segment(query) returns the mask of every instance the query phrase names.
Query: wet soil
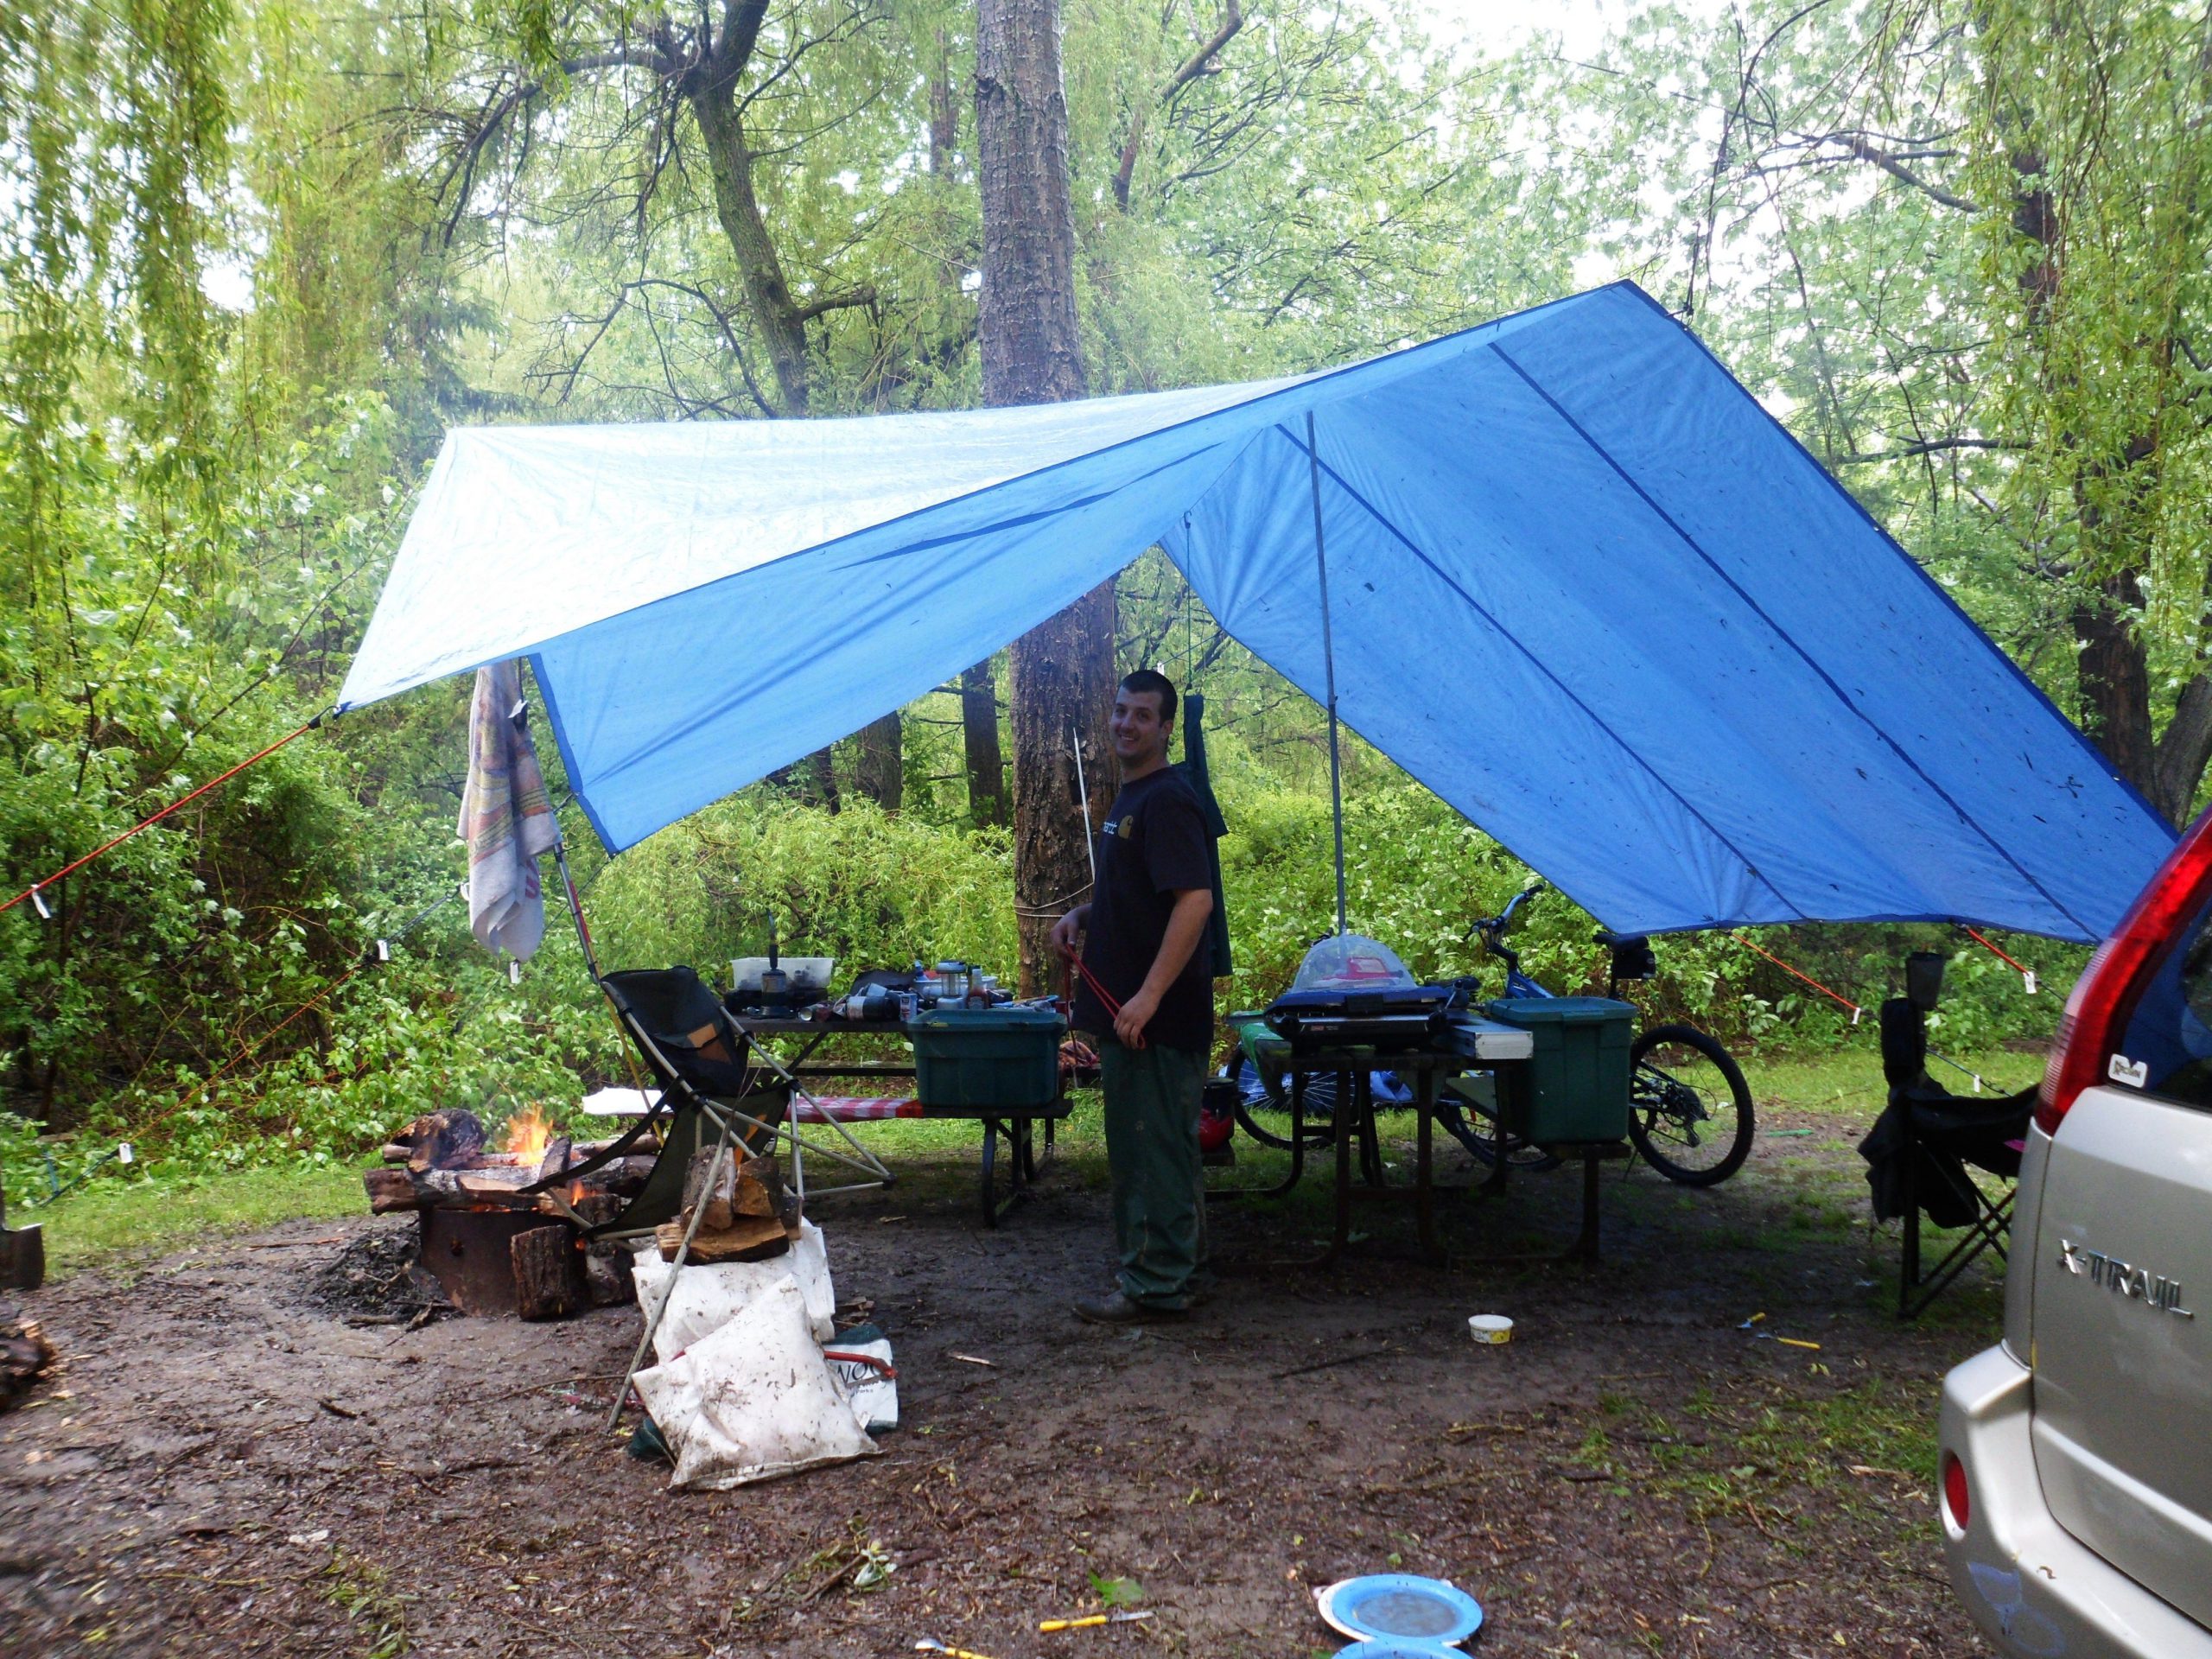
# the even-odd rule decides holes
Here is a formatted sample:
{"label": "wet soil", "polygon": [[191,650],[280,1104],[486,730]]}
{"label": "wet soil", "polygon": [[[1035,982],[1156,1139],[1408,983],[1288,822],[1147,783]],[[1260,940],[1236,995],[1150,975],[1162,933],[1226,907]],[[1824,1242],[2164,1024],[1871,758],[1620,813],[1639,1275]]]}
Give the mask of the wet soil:
{"label": "wet soil", "polygon": [[[819,1202],[845,1315],[881,1323],[898,1345],[903,1424],[874,1459],[728,1494],[683,1495],[601,1427],[606,1403],[640,1329],[632,1307],[545,1325],[467,1319],[367,1325],[421,1307],[404,1268],[410,1221],[310,1222],[66,1281],[26,1300],[66,1356],[56,1379],[0,1425],[0,1655],[893,1656],[926,1637],[983,1655],[1307,1656],[1341,1645],[1315,1617],[1311,1589],[1356,1573],[1400,1570],[1449,1577],[1484,1604],[1486,1656],[1972,1655],[1985,1651],[1943,1578],[1931,1503],[1933,1411],[1942,1372],[1993,1338],[1997,1299],[1986,1281],[1914,1327],[1887,1316],[1895,1237],[1870,1234],[1851,1141],[1865,1124],[1781,1111],[1738,1179],[1700,1194],[1616,1166],[1605,1176],[1605,1257],[1597,1266],[1500,1266],[1495,1256],[1572,1239],[1580,1177],[1564,1171],[1445,1205],[1452,1266],[1426,1264],[1396,1207],[1363,1210],[1363,1238],[1332,1269],[1290,1268],[1321,1230],[1320,1182],[1293,1203],[1214,1207],[1220,1288],[1188,1322],[1127,1332],[1078,1325],[1066,1304],[1109,1283],[1107,1206],[1096,1159],[1065,1160],[996,1232],[974,1214],[969,1162],[907,1158],[896,1188]],[[1151,1621],[1041,1637],[1035,1624],[1133,1596]],[[1475,1347],[1465,1320],[1479,1311],[1515,1318],[1510,1347]],[[896,1570],[868,1592],[869,1545]]]}

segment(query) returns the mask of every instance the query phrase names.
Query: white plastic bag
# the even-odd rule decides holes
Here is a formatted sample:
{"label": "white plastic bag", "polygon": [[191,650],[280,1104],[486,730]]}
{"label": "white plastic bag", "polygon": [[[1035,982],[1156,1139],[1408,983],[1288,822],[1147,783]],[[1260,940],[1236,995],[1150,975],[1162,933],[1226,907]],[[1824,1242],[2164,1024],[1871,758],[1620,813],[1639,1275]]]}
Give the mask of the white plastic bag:
{"label": "white plastic bag", "polygon": [[816,1343],[799,1286],[788,1278],[764,1290],[734,1317],[671,1362],[639,1373],[634,1381],[648,1412],[677,1458],[672,1488],[719,1491],[878,1452],[856,1420],[852,1403]]}
{"label": "white plastic bag", "polygon": [[[759,1262],[684,1266],[653,1341],[656,1359],[664,1363],[724,1325],[770,1287],[781,1282],[795,1282],[802,1294],[816,1339],[826,1342],[833,1333],[835,1299],[823,1236],[811,1221],[801,1220],[801,1236],[784,1255]],[[640,1306],[649,1319],[673,1266],[661,1259],[657,1243],[640,1246],[632,1272]]]}

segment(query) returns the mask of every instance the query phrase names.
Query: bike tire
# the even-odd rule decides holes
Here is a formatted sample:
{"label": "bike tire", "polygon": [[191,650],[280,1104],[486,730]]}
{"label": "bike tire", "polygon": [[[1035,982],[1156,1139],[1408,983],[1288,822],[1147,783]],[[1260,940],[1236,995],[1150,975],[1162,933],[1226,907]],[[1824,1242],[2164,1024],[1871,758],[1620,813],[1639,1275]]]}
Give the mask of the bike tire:
{"label": "bike tire", "polygon": [[[1292,1150],[1293,1138],[1279,1134],[1264,1125],[1240,1090],[1232,1109],[1238,1125],[1257,1143],[1278,1150]],[[1330,1146],[1333,1143],[1333,1125],[1308,1123],[1301,1125],[1294,1121],[1291,1126],[1294,1134],[1301,1135],[1308,1148]],[[1243,1058],[1241,1047],[1233,1050],[1220,1075],[1234,1078]],[[1272,1109],[1290,1116],[1291,1102],[1285,1098]],[[1279,1099],[1281,1090],[1271,1085],[1268,1088],[1271,1103]]]}
{"label": "bike tire", "polygon": [[[1682,1025],[1662,1025],[1641,1033],[1631,1047],[1630,1137],[1640,1156],[1669,1180],[1693,1187],[1710,1187],[1727,1179],[1741,1167],[1750,1153],[1756,1128],[1752,1096],[1739,1065],[1717,1040],[1700,1029]],[[1684,1118],[1681,1091],[1686,1088],[1700,1094],[1700,1110],[1729,1140],[1722,1156],[1712,1163],[1689,1163],[1675,1154],[1683,1147],[1697,1145],[1697,1129],[1693,1121],[1676,1134],[1670,1126]],[[1649,1057],[1672,1046],[1693,1051],[1713,1066],[1725,1090],[1700,1090],[1676,1077]],[[1733,1122],[1723,1128],[1720,1122],[1724,1114]]]}
{"label": "bike tire", "polygon": [[[1493,1116],[1473,1103],[1448,1099],[1439,1100],[1435,1114],[1438,1123],[1482,1166],[1496,1168],[1500,1133]],[[1516,1137],[1506,1136],[1505,1155],[1510,1168],[1516,1172],[1540,1173],[1557,1168],[1562,1161],[1559,1156]]]}

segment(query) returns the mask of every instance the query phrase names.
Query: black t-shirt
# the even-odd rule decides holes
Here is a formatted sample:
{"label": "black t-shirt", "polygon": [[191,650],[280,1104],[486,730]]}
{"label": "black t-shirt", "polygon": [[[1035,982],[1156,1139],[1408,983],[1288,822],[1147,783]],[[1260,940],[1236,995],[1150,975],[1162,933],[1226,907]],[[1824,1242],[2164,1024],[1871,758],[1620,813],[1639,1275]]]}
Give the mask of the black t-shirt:
{"label": "black t-shirt", "polygon": [[[1096,884],[1087,923],[1083,963],[1119,1003],[1140,990],[1159,952],[1178,891],[1211,888],[1211,869],[1208,828],[1195,791],[1175,767],[1165,766],[1123,787],[1096,839]],[[1204,936],[1162,998],[1144,1033],[1147,1043],[1203,1053],[1210,1050],[1212,1036],[1212,988]],[[1095,995],[1080,982],[1073,1024],[1080,1030],[1110,1036],[1113,1023]]]}

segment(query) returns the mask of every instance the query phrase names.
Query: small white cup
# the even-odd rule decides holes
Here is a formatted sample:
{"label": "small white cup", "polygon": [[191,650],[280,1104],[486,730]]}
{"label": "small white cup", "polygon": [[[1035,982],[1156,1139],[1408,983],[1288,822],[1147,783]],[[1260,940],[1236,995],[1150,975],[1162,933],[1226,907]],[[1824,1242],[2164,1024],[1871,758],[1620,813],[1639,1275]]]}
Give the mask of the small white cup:
{"label": "small white cup", "polygon": [[1471,1336],[1477,1344],[1494,1345],[1508,1344],[1512,1340],[1513,1321],[1505,1316],[1491,1314],[1478,1314],[1469,1318],[1468,1324]]}

